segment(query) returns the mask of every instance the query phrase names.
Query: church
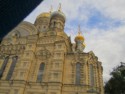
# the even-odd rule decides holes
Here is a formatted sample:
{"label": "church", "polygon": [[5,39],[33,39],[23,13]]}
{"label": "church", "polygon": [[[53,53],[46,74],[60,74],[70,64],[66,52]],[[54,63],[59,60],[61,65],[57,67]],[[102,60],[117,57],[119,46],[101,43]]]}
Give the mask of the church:
{"label": "church", "polygon": [[0,94],[104,94],[103,83],[103,70],[102,65],[100,61],[98,61],[98,57],[91,51],[86,53],[87,52],[84,52],[85,45],[85,41],[84,37],[81,33],[81,31],[79,28],[78,32],[78,36],[77,34],[74,40],[76,42],[74,43],[71,42],[71,37],[68,36],[64,31],[65,24],[66,20],[66,16],[62,11],[60,6],[59,9],[56,11],[45,12],[38,15],[34,23],[33,24],[29,22],[24,21],[22,22],[5,36],[2,41],[0,45]]}

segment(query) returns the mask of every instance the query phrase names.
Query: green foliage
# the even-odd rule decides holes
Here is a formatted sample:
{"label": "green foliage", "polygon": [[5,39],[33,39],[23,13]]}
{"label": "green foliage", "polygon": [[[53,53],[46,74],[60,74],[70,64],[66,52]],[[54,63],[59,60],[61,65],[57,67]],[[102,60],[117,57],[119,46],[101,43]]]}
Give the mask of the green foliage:
{"label": "green foliage", "polygon": [[125,64],[122,63],[121,65],[115,68],[114,69],[111,73],[111,77],[112,76],[109,80],[110,81],[106,82],[105,87],[105,94],[125,94]]}

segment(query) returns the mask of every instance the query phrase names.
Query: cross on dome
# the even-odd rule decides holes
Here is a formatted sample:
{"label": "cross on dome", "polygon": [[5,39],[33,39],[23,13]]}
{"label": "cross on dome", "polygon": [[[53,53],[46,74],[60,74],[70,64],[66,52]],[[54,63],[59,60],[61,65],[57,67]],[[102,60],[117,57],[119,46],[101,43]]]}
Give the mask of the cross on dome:
{"label": "cross on dome", "polygon": [[81,29],[79,24],[78,29],[78,35],[81,35]]}
{"label": "cross on dome", "polygon": [[50,13],[52,13],[53,9],[52,4],[50,8]]}
{"label": "cross on dome", "polygon": [[61,5],[61,3],[59,3],[59,6],[58,11],[61,11],[62,10]]}

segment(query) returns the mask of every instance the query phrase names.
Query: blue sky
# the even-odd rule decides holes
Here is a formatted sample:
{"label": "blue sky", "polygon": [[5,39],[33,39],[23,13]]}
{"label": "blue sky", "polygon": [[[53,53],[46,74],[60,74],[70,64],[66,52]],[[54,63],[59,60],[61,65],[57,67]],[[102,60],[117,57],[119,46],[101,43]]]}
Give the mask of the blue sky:
{"label": "blue sky", "polygon": [[121,60],[123,62],[125,62],[125,16],[125,10],[124,12],[125,6],[125,0],[44,0],[29,16],[25,18],[25,22],[26,21],[33,23],[34,23],[35,19],[40,13],[45,12],[49,12],[51,4],[53,7],[53,11],[56,11],[58,8],[60,2],[62,5],[62,10],[65,15],[66,15],[65,32],[69,35],[71,36],[72,42],[74,42],[74,38],[77,34],[78,30],[78,24],[79,26],[80,24],[82,33],[85,38],[86,47],[84,51],[87,52],[91,51],[92,50],[102,63],[104,69],[104,73],[103,75],[104,81],[108,80],[110,77],[109,73],[112,71],[112,68],[120,64]]}

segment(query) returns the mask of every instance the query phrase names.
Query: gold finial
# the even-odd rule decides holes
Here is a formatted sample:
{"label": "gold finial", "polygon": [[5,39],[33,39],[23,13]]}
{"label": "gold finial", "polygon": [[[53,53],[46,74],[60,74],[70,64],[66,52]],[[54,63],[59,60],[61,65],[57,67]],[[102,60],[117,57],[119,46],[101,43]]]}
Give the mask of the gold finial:
{"label": "gold finial", "polygon": [[53,9],[52,4],[50,8],[50,13],[52,13]]}
{"label": "gold finial", "polygon": [[78,34],[75,38],[75,41],[80,40],[84,42],[84,38],[81,33],[80,24],[78,27]]}
{"label": "gold finial", "polygon": [[61,11],[61,3],[59,3],[59,6],[58,11]]}

